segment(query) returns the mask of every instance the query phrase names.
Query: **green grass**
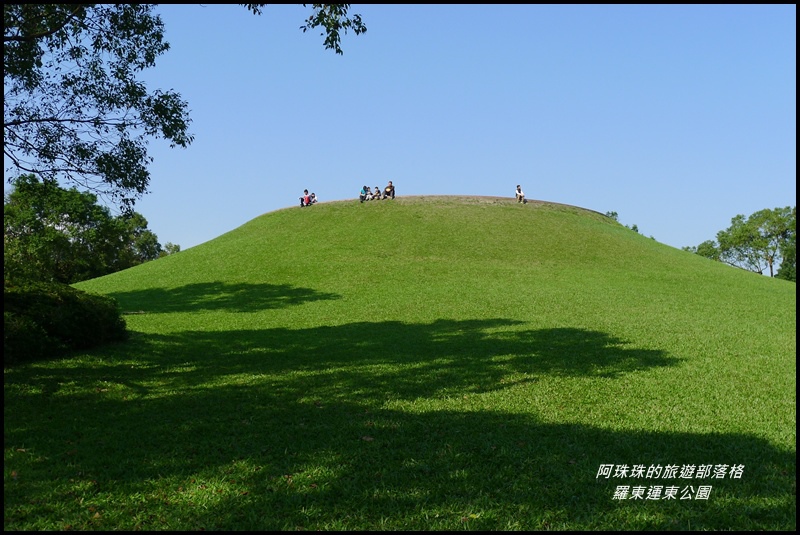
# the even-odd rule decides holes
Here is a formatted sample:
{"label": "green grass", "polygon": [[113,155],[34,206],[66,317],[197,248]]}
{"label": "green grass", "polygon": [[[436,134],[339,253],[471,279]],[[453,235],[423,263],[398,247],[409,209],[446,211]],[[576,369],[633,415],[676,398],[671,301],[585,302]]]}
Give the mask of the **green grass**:
{"label": "green grass", "polygon": [[[126,343],[66,358],[6,369],[4,396],[4,527],[9,530],[794,530],[796,526],[796,285],[735,269],[658,243],[593,212],[569,206],[494,198],[400,197],[393,201],[328,203],[271,212],[205,244],[77,287],[118,298],[133,336]],[[741,477],[671,478],[597,477],[603,464],[657,466],[744,465]],[[708,499],[614,499],[619,486],[712,488]]]}

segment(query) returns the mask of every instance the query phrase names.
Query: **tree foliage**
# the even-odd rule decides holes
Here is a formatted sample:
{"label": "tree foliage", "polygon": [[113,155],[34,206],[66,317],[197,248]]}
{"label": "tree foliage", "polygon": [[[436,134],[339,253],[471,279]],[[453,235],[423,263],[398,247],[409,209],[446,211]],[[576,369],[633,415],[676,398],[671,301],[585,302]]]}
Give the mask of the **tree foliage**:
{"label": "tree foliage", "polygon": [[74,188],[67,190],[49,182],[40,181],[35,175],[27,174],[13,180],[13,190],[4,198],[4,273],[6,278],[59,282],[69,284],[122,270],[162,256],[163,250],[155,234],[147,229],[147,220],[137,212],[129,211],[119,216],[112,216],[108,208],[97,203],[97,196],[88,192],[80,192]]}
{"label": "tree foliage", "polygon": [[[10,165],[5,176],[12,178],[29,173],[54,183],[60,180],[105,197],[128,210],[147,191],[150,179],[148,166],[152,159],[146,151],[150,139],[164,139],[173,147],[186,147],[193,142],[187,103],[174,91],[150,90],[136,77],[143,70],[154,66],[157,58],[170,48],[164,37],[164,27],[152,4],[4,4],[4,155]],[[341,53],[340,35],[350,30],[358,34],[367,31],[359,16],[348,17],[349,5],[314,4],[302,31],[322,28],[326,47]],[[260,14],[266,4],[244,4],[253,13]]]}
{"label": "tree foliage", "polygon": [[141,4],[5,4],[4,9],[4,153],[19,173],[32,173],[49,182],[65,179],[128,207],[146,192],[149,182],[147,143],[149,138],[165,138],[173,146],[187,147],[194,138],[187,132],[190,122],[186,104],[176,92],[156,90],[151,92],[135,76],[141,71],[155,65],[155,59],[168,49],[161,20],[153,12],[153,5]]}
{"label": "tree foliage", "polygon": [[793,207],[791,212],[789,226],[786,239],[782,246],[781,252],[782,260],[778,271],[775,277],[794,282],[796,282],[796,207]]}
{"label": "tree foliage", "polygon": [[[305,33],[321,27],[320,35],[324,37],[324,45],[326,49],[333,49],[337,54],[342,55],[341,42],[341,36],[351,30],[357,35],[367,32],[366,28],[359,14],[348,15],[350,4],[311,4],[313,12],[299,28]],[[249,10],[256,14],[260,15],[267,4],[242,4]]]}
{"label": "tree foliage", "polygon": [[796,207],[778,208],[761,210],[747,217],[739,215],[732,218],[730,227],[717,233],[716,241],[708,240],[695,247],[684,247],[684,249],[702,256],[761,274],[768,273],[770,277],[775,276],[775,269],[780,265],[780,278],[794,280],[795,251],[796,245]]}
{"label": "tree foliage", "polygon": [[715,261],[720,261],[720,255],[719,250],[714,240],[707,240],[696,246],[688,246],[683,248],[683,250],[697,254]]}
{"label": "tree foliage", "polygon": [[171,243],[172,242],[166,242],[163,247],[163,250],[159,254],[159,256],[166,256],[180,252],[180,245]]}

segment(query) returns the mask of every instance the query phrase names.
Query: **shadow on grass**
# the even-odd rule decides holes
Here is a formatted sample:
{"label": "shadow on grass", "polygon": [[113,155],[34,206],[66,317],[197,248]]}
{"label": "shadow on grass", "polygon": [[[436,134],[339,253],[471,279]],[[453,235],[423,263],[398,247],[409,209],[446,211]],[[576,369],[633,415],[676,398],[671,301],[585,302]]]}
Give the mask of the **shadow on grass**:
{"label": "shadow on grass", "polygon": [[[6,427],[6,472],[18,475],[4,484],[6,528],[17,526],[28,516],[59,510],[65,524],[78,529],[211,529],[234,530],[335,529],[478,530],[527,529],[790,529],[795,515],[795,453],[778,450],[761,438],[737,434],[718,435],[621,431],[542,421],[538,416],[474,408],[471,394],[501,390],[523,383],[528,396],[541,375],[616,377],[631,371],[675,364],[664,352],[626,347],[625,342],[599,332],[576,329],[508,330],[520,322],[498,319],[482,321],[438,321],[431,324],[361,323],[301,330],[278,329],[227,333],[187,332],[172,336],[139,335],[99,366],[21,367],[6,376]],[[742,479],[652,480],[596,477],[601,464],[629,465],[744,464]],[[709,500],[613,500],[617,485],[713,486]],[[447,409],[409,408],[434,398],[447,398]],[[8,455],[9,450],[26,444],[32,453]],[[9,384],[26,385],[9,397]],[[399,410],[392,401],[412,404]]]}
{"label": "shadow on grass", "polygon": [[[274,329],[218,332],[190,331],[169,335],[144,335],[136,333],[126,347],[134,348],[136,361],[148,366],[150,379],[158,375],[167,389],[189,389],[206,384],[216,376],[255,375],[275,380],[274,388],[281,388],[292,381],[302,381],[307,391],[348,400],[353,394],[370,403],[381,403],[388,399],[411,399],[498,390],[517,384],[535,381],[538,376],[595,377],[614,378],[624,373],[656,367],[673,366],[679,362],[662,351],[630,347],[625,341],[601,332],[570,328],[513,331],[508,329],[523,323],[517,320],[493,319],[489,320],[438,320],[429,324],[410,324],[399,322],[363,322],[304,329]],[[56,392],[65,377],[74,374],[73,370],[65,369],[51,375],[39,377],[44,392]],[[116,382],[128,375],[137,376],[122,368]]]}
{"label": "shadow on grass", "polygon": [[273,309],[302,304],[313,301],[340,299],[340,295],[284,284],[263,284],[214,282],[192,284],[172,289],[155,288],[128,292],[109,293],[109,296],[117,300],[125,313],[167,313],[206,310],[228,310],[234,312],[253,312],[266,309]]}

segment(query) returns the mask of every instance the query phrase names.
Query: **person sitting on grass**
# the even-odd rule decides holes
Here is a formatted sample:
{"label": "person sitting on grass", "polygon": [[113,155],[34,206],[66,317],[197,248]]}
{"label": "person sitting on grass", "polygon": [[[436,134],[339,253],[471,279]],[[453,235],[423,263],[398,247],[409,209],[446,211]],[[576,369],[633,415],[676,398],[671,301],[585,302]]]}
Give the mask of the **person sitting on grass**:
{"label": "person sitting on grass", "polygon": [[395,197],[395,188],[393,185],[392,181],[390,180],[383,193],[383,199],[385,199],[389,198],[394,199]]}
{"label": "person sitting on grass", "polygon": [[525,196],[524,192],[521,190],[521,186],[517,184],[515,193],[517,202],[520,203],[526,203]]}

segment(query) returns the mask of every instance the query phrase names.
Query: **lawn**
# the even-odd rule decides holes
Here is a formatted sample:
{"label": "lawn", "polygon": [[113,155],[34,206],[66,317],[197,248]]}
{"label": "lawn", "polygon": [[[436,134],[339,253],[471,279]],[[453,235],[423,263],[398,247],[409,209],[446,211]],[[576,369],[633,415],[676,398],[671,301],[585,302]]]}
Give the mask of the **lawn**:
{"label": "lawn", "polygon": [[796,285],[746,272],[661,244],[592,211],[558,204],[456,196],[324,203],[269,212],[205,244],[76,287],[118,299],[132,337],[123,344],[4,370],[4,526],[9,530],[792,530],[796,525]]}

